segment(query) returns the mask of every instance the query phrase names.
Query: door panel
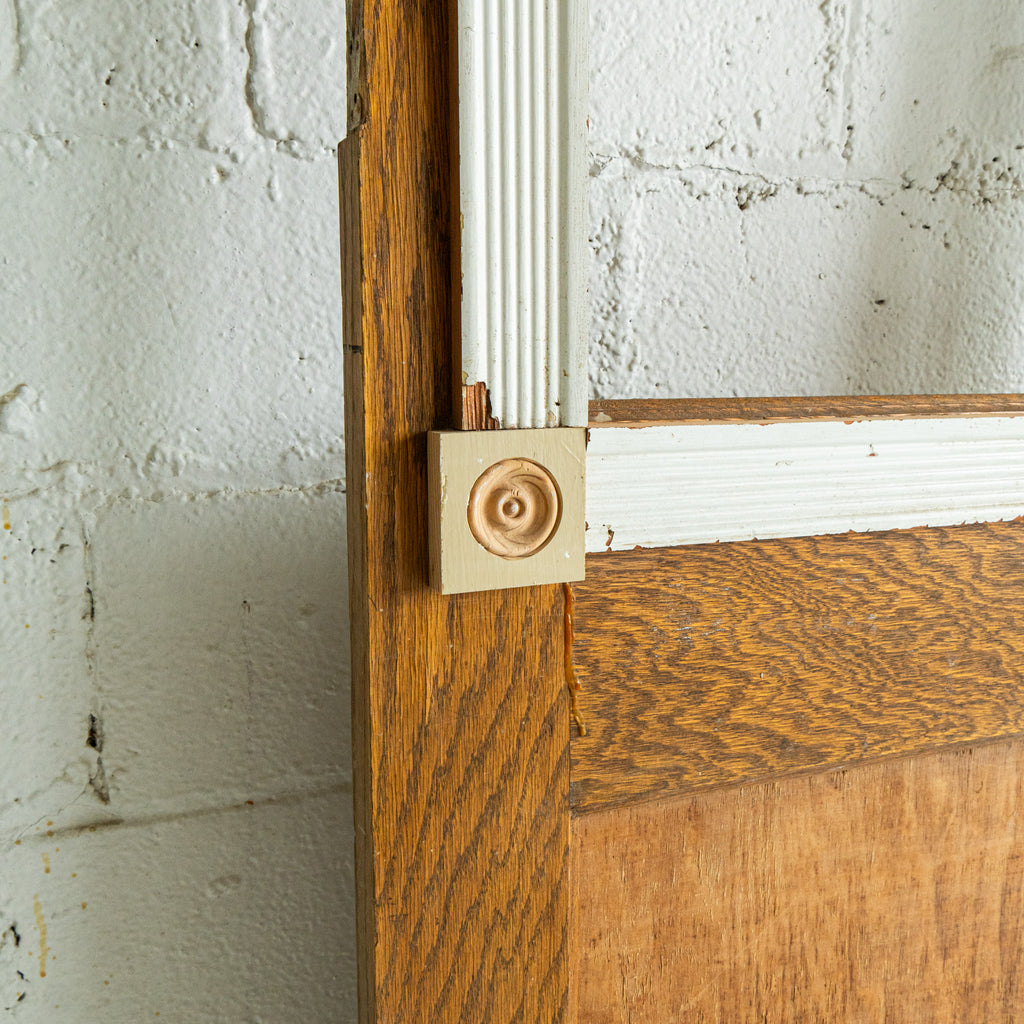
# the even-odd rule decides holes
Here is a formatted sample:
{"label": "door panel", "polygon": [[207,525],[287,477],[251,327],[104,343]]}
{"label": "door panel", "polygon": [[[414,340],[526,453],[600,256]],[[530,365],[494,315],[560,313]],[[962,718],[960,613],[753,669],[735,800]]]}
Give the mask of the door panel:
{"label": "door panel", "polygon": [[970,748],[891,760],[849,769],[724,788],[582,814],[574,820],[571,839],[574,919],[573,1018],[581,1024],[746,1024],[831,1021],[910,1024],[1011,1022],[1020,1019],[1024,928],[1024,834],[1016,825],[1024,789],[1024,742],[1016,739]]}
{"label": "door panel", "polygon": [[[684,1021],[994,1021],[1020,1018],[1021,852],[1016,822],[1024,755],[1019,739],[979,744],[1019,728],[1019,525],[909,537],[783,542],[685,554],[686,584],[663,573],[660,554],[637,552],[598,562],[579,595],[575,656],[582,683],[576,707],[590,735],[574,739],[575,811],[570,802],[571,659],[566,673],[567,606],[558,587],[441,597],[427,583],[426,433],[460,423],[465,393],[459,369],[458,204],[455,1],[355,0],[349,5],[352,135],[341,149],[356,866],[362,1024],[547,1024],[572,1019],[569,985],[575,986],[579,1021],[675,1024]],[[1021,410],[1021,400],[918,399],[914,415],[970,415]],[[706,408],[699,417],[771,418],[770,404],[753,400]],[[883,399],[836,403],[853,415],[901,415]],[[638,402],[632,421],[676,419],[674,411]],[[824,403],[799,401],[810,418],[835,417]],[[875,576],[854,582],[844,557]],[[715,718],[723,707],[733,730],[724,736]],[[979,745],[928,753],[938,742]],[[488,422],[485,386],[476,423]],[[732,572],[732,585],[708,575]]]}
{"label": "door panel", "polygon": [[[1024,588],[1024,522],[774,540],[589,555],[586,582],[575,585],[573,655],[581,727],[573,735],[571,772],[573,905],[572,1018],[583,1024],[666,1024],[670,1022],[855,1021],[981,1022],[1016,1019],[1022,994],[1018,959],[1024,937],[1022,844],[1015,818],[1021,791],[1024,654],[1018,596]],[[828,409],[808,403],[808,418],[856,417],[839,399]],[[631,412],[650,424],[671,413],[668,403],[646,403]],[[772,413],[772,403],[735,403],[737,418]],[[702,423],[730,415],[729,403],[707,402],[700,413]],[[885,414],[898,418],[902,409],[885,399]],[[608,414],[623,415],[623,404],[608,403]]]}
{"label": "door panel", "polygon": [[570,801],[579,811],[797,771],[846,766],[873,759],[1024,733],[1024,632],[1020,627],[1020,596],[1024,591],[1024,522],[720,544],[588,556],[586,581],[575,585],[574,663],[580,686],[576,703],[588,735],[573,737]]}

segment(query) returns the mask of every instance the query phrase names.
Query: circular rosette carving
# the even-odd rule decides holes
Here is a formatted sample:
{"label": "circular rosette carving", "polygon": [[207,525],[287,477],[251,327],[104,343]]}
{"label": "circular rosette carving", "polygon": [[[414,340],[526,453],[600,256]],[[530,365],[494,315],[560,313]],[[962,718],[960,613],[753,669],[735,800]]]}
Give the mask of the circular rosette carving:
{"label": "circular rosette carving", "polygon": [[505,559],[518,559],[530,557],[545,547],[557,530],[561,516],[561,496],[556,481],[544,467],[528,459],[506,459],[491,466],[478,478],[471,491],[468,507],[468,522],[474,537],[486,550]]}

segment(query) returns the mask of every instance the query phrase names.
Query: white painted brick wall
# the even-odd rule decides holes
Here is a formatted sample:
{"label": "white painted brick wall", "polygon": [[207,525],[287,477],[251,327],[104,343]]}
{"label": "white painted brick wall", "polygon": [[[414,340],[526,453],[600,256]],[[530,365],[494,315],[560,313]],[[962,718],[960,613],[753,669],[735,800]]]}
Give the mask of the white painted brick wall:
{"label": "white painted brick wall", "polygon": [[594,344],[591,362],[593,390],[600,397],[1002,391],[1024,391],[1024,202],[1024,6],[1004,0],[898,3],[893,0],[756,0],[740,4],[593,1],[591,104]]}
{"label": "white painted brick wall", "polygon": [[0,0],[0,497],[5,529],[0,530],[0,708],[0,1017],[42,1024],[136,1024],[144,1020],[294,1024],[354,1019],[351,791],[335,142],[344,132],[344,8],[326,0],[157,0],[141,5],[121,0]]}
{"label": "white painted brick wall", "polygon": [[[334,143],[344,129],[344,5],[330,0],[78,0],[0,0],[0,506],[0,623],[3,742],[0,746],[0,1015],[33,1024],[135,1024],[144,1020],[291,1024],[353,1020],[354,998],[339,290]],[[1009,2],[898,4],[891,0],[685,4],[593,0],[593,389],[599,396],[1023,389],[1021,151],[1024,140],[1024,8]]]}

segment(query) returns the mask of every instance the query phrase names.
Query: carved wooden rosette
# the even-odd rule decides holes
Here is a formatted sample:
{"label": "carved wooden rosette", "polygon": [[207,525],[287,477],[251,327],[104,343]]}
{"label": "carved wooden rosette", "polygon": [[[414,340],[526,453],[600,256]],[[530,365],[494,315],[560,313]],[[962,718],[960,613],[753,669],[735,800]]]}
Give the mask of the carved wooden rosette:
{"label": "carved wooden rosette", "polygon": [[543,466],[529,459],[505,459],[491,466],[478,478],[471,491],[467,512],[470,528],[474,537],[487,551],[506,559],[528,558],[543,549],[555,534],[561,518],[561,496],[555,479]]}

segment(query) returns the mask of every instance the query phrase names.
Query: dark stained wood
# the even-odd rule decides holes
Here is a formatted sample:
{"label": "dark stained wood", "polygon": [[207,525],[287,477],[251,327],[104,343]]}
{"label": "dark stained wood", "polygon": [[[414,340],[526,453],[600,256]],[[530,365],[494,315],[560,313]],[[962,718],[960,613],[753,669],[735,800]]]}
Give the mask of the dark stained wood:
{"label": "dark stained wood", "polygon": [[785,773],[800,772],[1024,733],[1024,630],[1021,625],[1024,584],[1024,523],[1006,523],[588,555],[586,582],[576,585],[574,657],[580,688],[576,701],[588,734],[572,740],[572,804],[579,811]]}
{"label": "dark stained wood", "polygon": [[591,427],[638,427],[672,423],[785,422],[803,420],[844,420],[931,418],[1024,415],[1024,395],[1000,395],[866,396],[703,399],[602,400],[590,402],[589,417]]}
{"label": "dark stained wood", "polygon": [[500,423],[492,414],[489,392],[486,383],[481,382],[471,385],[463,385],[461,391],[461,416],[460,429],[467,430],[495,430],[500,429]]}
{"label": "dark stained wood", "polygon": [[353,106],[365,121],[341,148],[349,538],[353,659],[353,728],[361,1019],[362,1024],[556,1022],[566,1019],[568,983],[568,693],[564,678],[563,599],[558,586],[441,598],[427,588],[426,432],[455,425],[451,275],[453,210],[450,76],[443,73],[454,38],[453,1],[366,0],[353,6],[352,50],[361,56]]}
{"label": "dark stained wood", "polygon": [[825,1022],[916,1024],[1008,1024],[1021,1019],[1024,993],[1024,743],[1016,739],[978,748],[920,756],[842,771],[708,792],[584,815],[572,824],[575,962],[573,981],[576,1024],[801,1024]]}
{"label": "dark stained wood", "polygon": [[365,0],[347,0],[346,7],[347,35],[347,58],[346,62],[347,82],[347,133],[354,133],[365,123],[368,106],[368,89],[369,83],[365,61],[365,23],[364,10]]}

